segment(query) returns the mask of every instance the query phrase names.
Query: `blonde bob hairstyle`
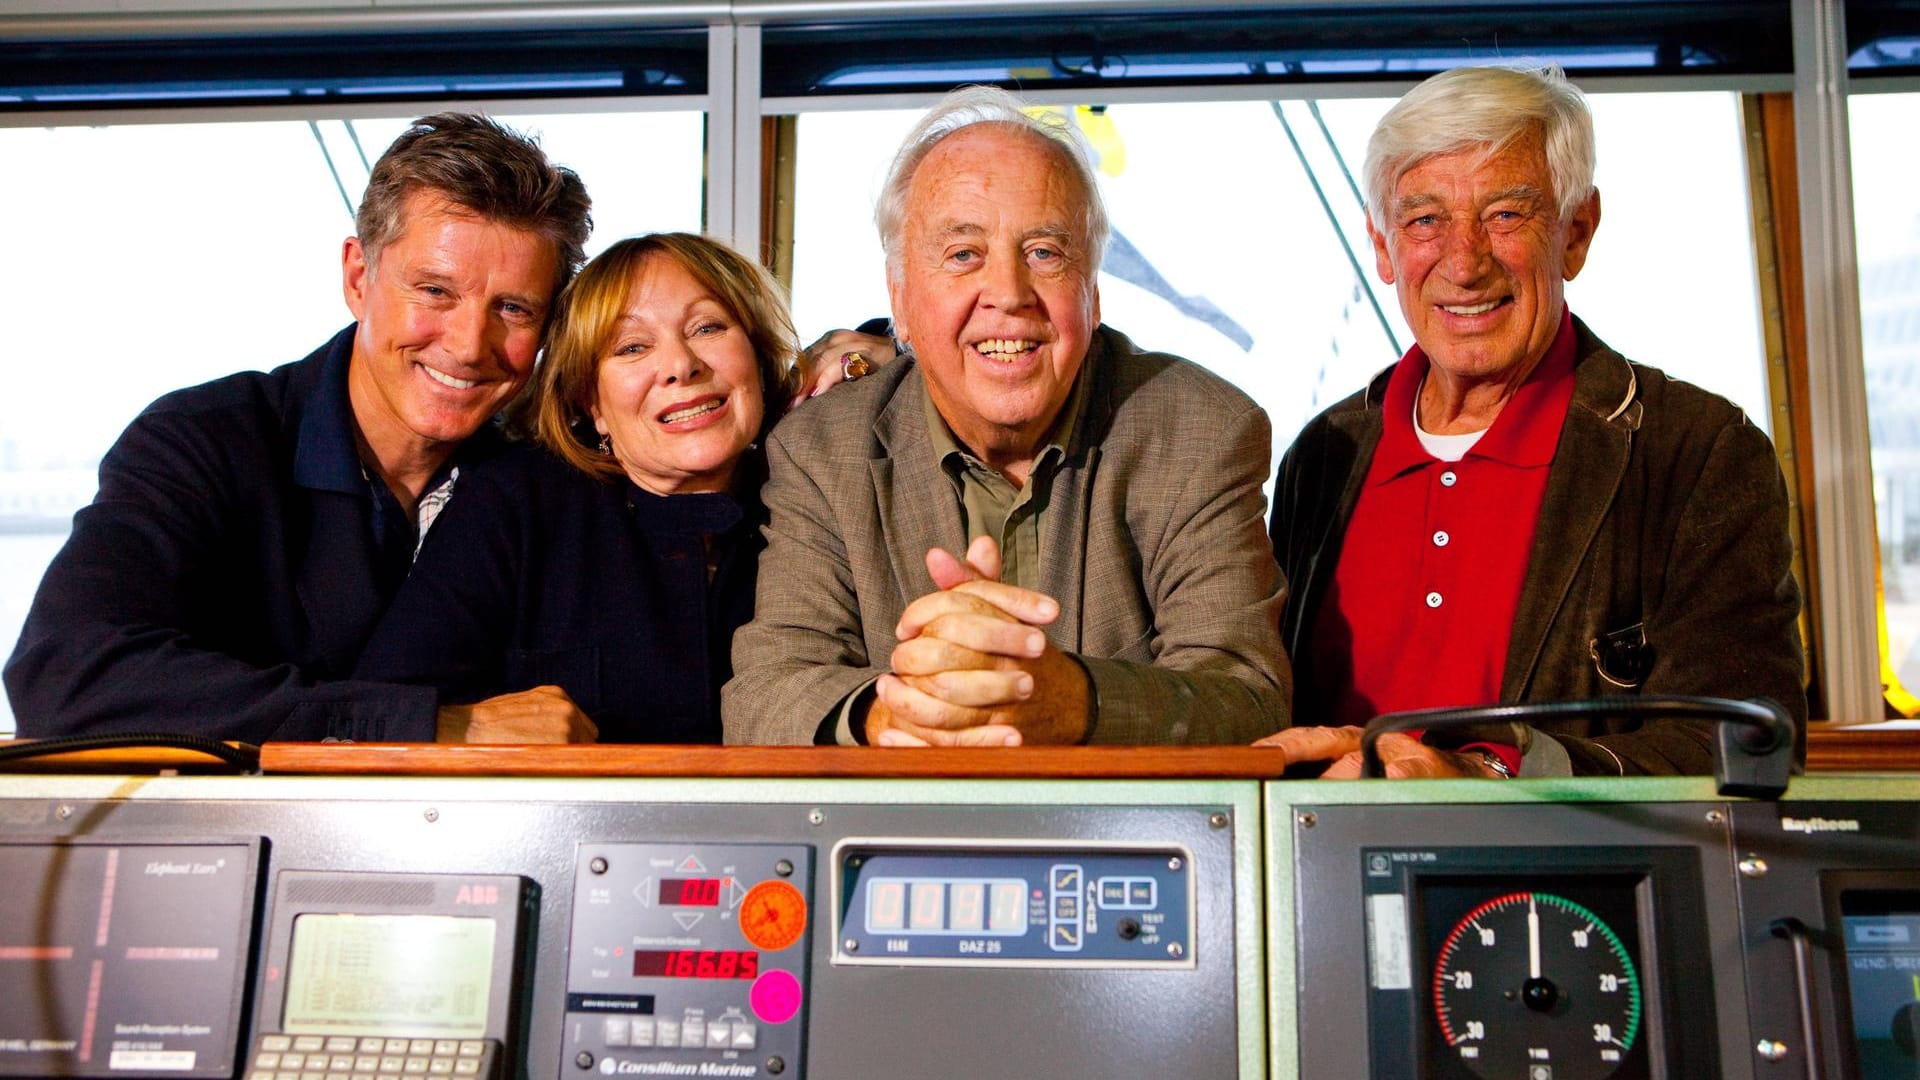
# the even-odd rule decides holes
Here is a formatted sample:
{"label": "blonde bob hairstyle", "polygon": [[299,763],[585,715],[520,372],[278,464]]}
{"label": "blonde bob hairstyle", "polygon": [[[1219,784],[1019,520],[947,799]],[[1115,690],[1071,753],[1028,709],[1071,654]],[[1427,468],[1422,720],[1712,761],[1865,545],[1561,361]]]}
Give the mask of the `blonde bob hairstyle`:
{"label": "blonde bob hairstyle", "polygon": [[1385,235],[1392,220],[1388,203],[1399,178],[1428,158],[1478,148],[1488,160],[1512,143],[1536,131],[1541,136],[1561,220],[1565,219],[1592,194],[1596,155],[1593,119],[1581,91],[1554,64],[1529,68],[1489,66],[1460,67],[1433,76],[1404,95],[1381,119],[1370,138],[1362,170],[1373,228]]}
{"label": "blonde bob hairstyle", "polygon": [[763,441],[790,399],[798,343],[781,288],[758,263],[713,240],[687,233],[658,233],[621,240],[588,262],[562,293],[546,333],[545,350],[529,410],[533,439],[584,473],[612,481],[625,475],[614,457],[597,451],[590,410],[597,400],[597,374],[637,277],[649,259],[668,258],[678,262],[738,320],[753,346],[763,394],[764,417],[756,439]]}

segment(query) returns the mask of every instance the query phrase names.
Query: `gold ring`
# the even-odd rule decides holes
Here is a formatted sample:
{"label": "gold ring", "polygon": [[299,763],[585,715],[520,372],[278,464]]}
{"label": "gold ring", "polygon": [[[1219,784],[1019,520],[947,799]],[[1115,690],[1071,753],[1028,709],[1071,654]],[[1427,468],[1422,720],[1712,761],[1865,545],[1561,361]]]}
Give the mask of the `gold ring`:
{"label": "gold ring", "polygon": [[843,371],[842,381],[854,381],[870,373],[873,369],[873,365],[865,353],[860,351],[850,351],[842,356],[840,363]]}

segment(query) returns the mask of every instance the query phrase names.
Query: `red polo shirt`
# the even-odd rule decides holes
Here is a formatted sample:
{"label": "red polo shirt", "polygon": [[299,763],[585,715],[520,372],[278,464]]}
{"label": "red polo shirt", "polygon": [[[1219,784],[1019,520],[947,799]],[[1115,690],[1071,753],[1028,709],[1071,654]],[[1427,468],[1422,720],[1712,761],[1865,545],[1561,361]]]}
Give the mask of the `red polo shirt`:
{"label": "red polo shirt", "polygon": [[1316,614],[1311,657],[1334,705],[1330,724],[1362,724],[1378,714],[1421,708],[1498,703],[1509,641],[1551,462],[1573,390],[1574,337],[1569,310],[1563,309],[1560,329],[1542,362],[1507,403],[1491,427],[1458,463],[1442,462],[1427,454],[1414,431],[1414,402],[1430,361],[1416,344],[1394,368],[1383,404],[1383,430],[1348,527],[1330,590]]}

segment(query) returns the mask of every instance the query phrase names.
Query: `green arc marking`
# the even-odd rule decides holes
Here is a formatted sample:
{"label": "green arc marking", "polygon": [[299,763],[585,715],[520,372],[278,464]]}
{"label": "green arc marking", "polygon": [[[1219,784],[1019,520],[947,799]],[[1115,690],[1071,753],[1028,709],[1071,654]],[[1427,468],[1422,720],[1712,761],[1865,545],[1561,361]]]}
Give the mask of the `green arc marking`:
{"label": "green arc marking", "polygon": [[1537,902],[1549,904],[1577,913],[1587,919],[1602,933],[1625,968],[1630,998],[1628,1028],[1622,1043],[1622,1051],[1630,1051],[1635,1044],[1642,1011],[1639,976],[1632,960],[1621,941],[1607,923],[1586,907],[1569,899],[1548,893],[1535,892],[1531,894]]}

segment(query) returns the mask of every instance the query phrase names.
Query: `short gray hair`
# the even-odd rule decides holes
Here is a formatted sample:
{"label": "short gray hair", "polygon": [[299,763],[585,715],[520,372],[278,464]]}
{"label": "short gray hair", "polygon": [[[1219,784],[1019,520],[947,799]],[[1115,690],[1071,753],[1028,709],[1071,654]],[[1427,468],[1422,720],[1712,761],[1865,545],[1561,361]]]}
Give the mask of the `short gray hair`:
{"label": "short gray hair", "polygon": [[1111,229],[1090,156],[1081,136],[1066,120],[1054,114],[1031,115],[1018,97],[997,87],[975,85],[958,88],[945,96],[914,127],[895,156],[876,203],[875,219],[885,253],[890,278],[899,281],[903,271],[901,259],[907,200],[916,169],[942,140],[976,124],[1005,124],[1027,131],[1053,142],[1081,188],[1085,207],[1084,236],[1090,258],[1090,274],[1099,271]]}
{"label": "short gray hair", "polygon": [[1371,221],[1378,232],[1387,232],[1387,204],[1400,177],[1428,158],[1480,147],[1490,156],[1533,131],[1541,133],[1559,213],[1563,220],[1592,193],[1596,153],[1592,117],[1581,91],[1572,84],[1557,65],[1524,68],[1484,66],[1456,68],[1433,76],[1403,96],[1382,118],[1369,140],[1363,171]]}

